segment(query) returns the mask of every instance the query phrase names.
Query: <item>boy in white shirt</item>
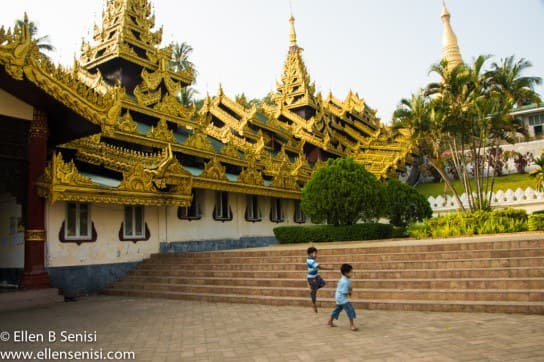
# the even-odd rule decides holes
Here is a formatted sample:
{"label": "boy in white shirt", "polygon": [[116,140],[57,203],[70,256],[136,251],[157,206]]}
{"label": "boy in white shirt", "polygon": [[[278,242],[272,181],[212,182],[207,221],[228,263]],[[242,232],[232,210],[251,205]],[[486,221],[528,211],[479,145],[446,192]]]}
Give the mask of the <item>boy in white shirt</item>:
{"label": "boy in white shirt", "polygon": [[339,315],[342,310],[345,310],[350,322],[350,328],[353,332],[358,330],[354,323],[354,320],[356,317],[355,309],[351,303],[348,299],[348,296],[351,296],[352,291],[350,278],[353,267],[349,264],[343,264],[341,267],[342,276],[338,282],[335,296],[336,302],[336,307],[332,312],[328,324],[331,327],[335,327],[337,326],[333,323],[333,319],[338,320]]}

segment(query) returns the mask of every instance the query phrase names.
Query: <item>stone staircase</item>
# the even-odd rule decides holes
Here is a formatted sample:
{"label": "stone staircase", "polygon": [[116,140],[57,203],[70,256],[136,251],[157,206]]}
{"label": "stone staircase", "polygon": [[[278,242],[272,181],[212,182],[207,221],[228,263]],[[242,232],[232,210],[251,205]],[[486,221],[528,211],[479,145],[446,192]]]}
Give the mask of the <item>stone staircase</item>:
{"label": "stone staircase", "polygon": [[[354,268],[352,275],[353,294],[351,300],[357,309],[377,309],[433,311],[498,312],[544,314],[544,239],[511,241],[482,241],[475,237],[474,241],[441,243],[410,240],[401,245],[389,246],[385,243],[343,244],[336,246],[316,246],[319,250],[318,259],[322,266],[334,267],[334,271],[321,271],[321,275],[329,283],[318,294],[318,304],[328,310],[334,306],[334,291],[340,275],[339,268],[342,263],[350,263]],[[135,269],[103,291],[107,295],[133,296],[198,300],[215,302],[254,303],[260,304],[310,306],[309,288],[306,280],[305,251],[308,245],[300,246],[259,248],[228,251],[188,253],[156,254],[145,260]]]}

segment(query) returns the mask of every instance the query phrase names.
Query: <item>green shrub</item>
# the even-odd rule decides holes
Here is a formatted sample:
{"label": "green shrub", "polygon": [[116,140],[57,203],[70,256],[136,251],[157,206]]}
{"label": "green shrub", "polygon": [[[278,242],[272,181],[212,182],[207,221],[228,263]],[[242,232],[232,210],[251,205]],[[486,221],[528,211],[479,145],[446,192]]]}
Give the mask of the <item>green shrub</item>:
{"label": "green shrub", "polygon": [[391,237],[394,238],[404,238],[408,236],[407,230],[406,227],[402,226],[393,226],[392,235]]}
{"label": "green shrub", "polygon": [[408,226],[407,231],[408,235],[410,236],[418,239],[425,238],[429,237],[431,232],[430,226],[426,223],[413,223]]}
{"label": "green shrub", "polygon": [[302,190],[301,206],[304,213],[316,223],[326,223],[334,225],[347,225],[354,224],[358,221],[373,221],[384,214],[384,203],[383,187],[373,174],[365,170],[364,166],[349,158],[328,159],[326,165],[318,169]]}
{"label": "green shrub", "polygon": [[409,226],[408,231],[409,235],[416,238],[461,236],[525,231],[528,229],[528,218],[525,210],[505,209],[504,210],[484,211],[477,211],[469,213],[459,213],[449,214],[439,217],[426,220],[423,224],[414,224]]}
{"label": "green shrub", "polygon": [[390,219],[390,223],[396,226],[405,226],[412,222],[420,221],[432,217],[432,210],[427,199],[411,186],[394,179],[389,179],[385,188],[386,212],[386,216]]}
{"label": "green shrub", "polygon": [[531,231],[544,230],[544,214],[542,213],[534,214],[528,216],[528,230]]}
{"label": "green shrub", "polygon": [[372,223],[365,224],[345,225],[341,226],[323,225],[295,226],[291,226],[277,227],[273,229],[276,238],[281,244],[292,243],[325,242],[363,240],[370,240],[391,238],[393,234],[393,226],[388,224]]}

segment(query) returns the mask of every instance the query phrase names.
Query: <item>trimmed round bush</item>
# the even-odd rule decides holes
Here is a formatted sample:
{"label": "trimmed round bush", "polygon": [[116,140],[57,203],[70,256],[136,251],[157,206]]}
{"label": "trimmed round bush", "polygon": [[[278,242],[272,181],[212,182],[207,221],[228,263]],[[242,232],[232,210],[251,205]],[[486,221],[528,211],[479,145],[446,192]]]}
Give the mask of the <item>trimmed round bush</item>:
{"label": "trimmed round bush", "polygon": [[302,190],[301,206],[304,213],[311,218],[312,222],[320,224],[325,223],[333,225],[352,225],[359,221],[373,221],[384,214],[384,203],[383,186],[377,179],[360,164],[349,158],[328,159],[326,165],[318,169]]}

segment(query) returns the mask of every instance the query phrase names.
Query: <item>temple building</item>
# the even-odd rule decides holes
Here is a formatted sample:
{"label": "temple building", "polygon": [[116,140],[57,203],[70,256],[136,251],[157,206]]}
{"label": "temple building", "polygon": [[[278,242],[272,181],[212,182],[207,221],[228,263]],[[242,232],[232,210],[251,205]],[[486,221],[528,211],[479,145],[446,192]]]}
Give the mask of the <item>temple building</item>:
{"label": "temple building", "polygon": [[81,56],[70,69],[55,64],[38,50],[37,43],[30,35],[28,21],[12,29],[0,28],[0,163],[4,171],[0,177],[0,280],[27,288],[56,287],[73,294],[95,291],[107,285],[153,253],[204,250],[265,245],[275,242],[272,229],[277,226],[310,223],[300,208],[301,189],[318,167],[329,158],[351,156],[382,180],[404,170],[410,151],[407,133],[392,130],[381,123],[374,110],[352,90],[343,98],[317,93],[304,62],[296,37],[294,18],[290,18],[289,46],[281,78],[270,102],[251,106],[243,99],[229,98],[220,87],[215,96],[207,96],[201,108],[183,106],[177,97],[182,89],[193,83],[193,69],[171,68],[172,46],[161,46],[162,28],[156,30],[149,0],[109,0],[92,39],[82,44]]}

